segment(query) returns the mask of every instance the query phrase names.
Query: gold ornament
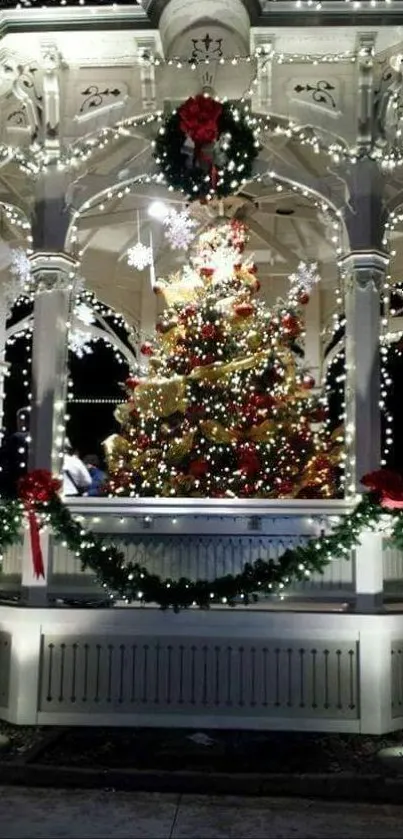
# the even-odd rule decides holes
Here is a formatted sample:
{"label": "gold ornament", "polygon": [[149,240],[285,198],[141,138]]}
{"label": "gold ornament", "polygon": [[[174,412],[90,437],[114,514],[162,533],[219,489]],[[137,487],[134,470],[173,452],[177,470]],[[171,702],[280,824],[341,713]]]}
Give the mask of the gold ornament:
{"label": "gold ornament", "polygon": [[179,461],[189,453],[192,449],[195,432],[190,432],[181,437],[183,438],[173,440],[168,449],[167,456],[167,461],[170,463],[174,463]]}
{"label": "gold ornament", "polygon": [[258,425],[251,428],[244,434],[247,438],[253,441],[260,442],[268,442],[272,441],[273,437],[273,433],[275,432],[277,425],[276,421],[268,419]]}
{"label": "gold ornament", "polygon": [[200,422],[200,428],[203,434],[211,441],[221,443],[229,443],[239,439],[239,433],[233,430],[225,428],[223,425],[213,420],[208,420]]}
{"label": "gold ornament", "polygon": [[253,351],[255,351],[259,349],[261,342],[261,338],[258,332],[254,331],[253,331],[248,334],[247,339],[247,343],[249,348]]}
{"label": "gold ornament", "polygon": [[176,377],[174,376],[168,379],[161,377],[148,380],[137,387],[134,393],[134,401],[137,407],[145,417],[166,417],[177,412],[184,413],[188,405],[188,400],[186,396],[186,385],[184,377]]}

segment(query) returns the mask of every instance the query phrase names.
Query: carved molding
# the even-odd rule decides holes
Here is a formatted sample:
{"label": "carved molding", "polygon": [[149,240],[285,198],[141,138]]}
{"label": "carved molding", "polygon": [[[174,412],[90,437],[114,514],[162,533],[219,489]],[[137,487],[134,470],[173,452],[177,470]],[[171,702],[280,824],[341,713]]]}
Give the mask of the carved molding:
{"label": "carved molding", "polygon": [[378,291],[381,285],[384,280],[389,260],[388,255],[377,251],[370,251],[366,252],[352,252],[343,257],[339,263],[342,271],[346,271],[348,289],[357,286],[362,290],[366,290],[371,286]]}

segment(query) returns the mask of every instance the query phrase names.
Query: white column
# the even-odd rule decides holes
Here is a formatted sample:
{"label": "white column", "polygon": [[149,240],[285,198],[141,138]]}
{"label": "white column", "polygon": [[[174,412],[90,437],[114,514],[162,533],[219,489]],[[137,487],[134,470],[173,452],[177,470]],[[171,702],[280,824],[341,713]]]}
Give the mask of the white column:
{"label": "white column", "polygon": [[[380,379],[380,360],[379,341],[380,319],[380,288],[385,276],[388,260],[385,254],[375,251],[349,253],[342,261],[342,268],[346,273],[346,392],[345,396],[346,410],[346,486],[349,493],[361,492],[363,488],[359,480],[367,473],[380,468],[381,462]],[[363,533],[356,551],[355,570],[356,595],[355,608],[361,612],[377,612],[383,609],[383,535],[370,531]]]}
{"label": "white column", "polygon": [[369,530],[362,533],[355,552],[355,611],[362,613],[375,613],[384,611],[383,594],[383,534]]}
{"label": "white column", "polygon": [[0,444],[1,446],[4,411],[5,385],[5,380],[9,366],[5,359],[6,351],[6,324],[8,312],[7,297],[6,290],[3,283],[0,287]]}
{"label": "white column", "polygon": [[348,492],[353,493],[362,491],[360,480],[366,473],[380,468],[381,460],[380,394],[380,356],[379,341],[380,319],[380,287],[384,279],[388,260],[386,255],[377,251],[352,252],[341,260],[341,269],[345,272],[346,284],[345,290],[346,310],[346,442],[347,466],[346,481]]}
{"label": "white column", "polygon": [[[57,475],[60,471],[64,441],[65,407],[68,372],[67,364],[68,340],[68,328],[71,300],[76,264],[68,255],[36,252],[31,258],[32,273],[36,282],[37,294],[35,299],[32,362],[32,404],[30,427],[29,469],[46,469]],[[41,537],[42,550],[45,569],[45,578],[35,578],[33,573],[30,541],[28,531],[25,538],[23,555],[22,586],[25,599],[38,605],[46,600],[46,592],[51,560],[51,547],[48,533],[44,532]]]}

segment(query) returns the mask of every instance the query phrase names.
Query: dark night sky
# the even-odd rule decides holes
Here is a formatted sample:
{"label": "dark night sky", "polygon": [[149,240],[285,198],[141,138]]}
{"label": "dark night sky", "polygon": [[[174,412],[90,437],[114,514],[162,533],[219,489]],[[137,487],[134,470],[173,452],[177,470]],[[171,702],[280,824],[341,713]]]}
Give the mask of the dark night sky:
{"label": "dark night sky", "polygon": [[[93,347],[93,353],[80,359],[69,353],[70,369],[70,378],[73,382],[73,394],[76,399],[112,399],[123,401],[125,397],[120,386],[128,374],[128,367],[118,362],[113,351],[102,342],[97,342]],[[71,418],[67,427],[67,433],[74,447],[77,447],[81,455],[96,453],[101,454],[100,444],[110,434],[118,431],[118,425],[113,417],[114,407],[113,403],[103,404],[82,404],[73,402],[68,404],[68,412]],[[7,350],[7,359],[11,364],[11,376],[7,379],[5,410],[5,427],[14,431],[17,410],[27,404],[27,390],[23,385],[22,370],[27,367],[26,357],[28,342],[23,337]]]}

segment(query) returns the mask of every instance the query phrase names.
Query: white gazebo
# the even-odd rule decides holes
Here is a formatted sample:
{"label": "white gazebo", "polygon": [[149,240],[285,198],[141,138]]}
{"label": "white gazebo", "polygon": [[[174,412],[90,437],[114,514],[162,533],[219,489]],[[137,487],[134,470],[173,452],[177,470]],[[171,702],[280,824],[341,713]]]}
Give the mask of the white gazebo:
{"label": "white gazebo", "polygon": [[[266,123],[254,177],[226,202],[223,213],[246,220],[265,299],[277,298],[300,260],[318,263],[322,281],[306,308],[305,357],[320,381],[338,353],[345,350],[346,499],[335,501],[265,501],[177,499],[77,499],[69,509],[122,546],[126,556],[165,577],[209,578],[235,572],[260,555],[273,558],[323,531],[352,508],[362,475],[380,467],[381,344],[403,334],[403,324],[388,309],[388,287],[400,280],[403,263],[402,35],[399,23],[403,2],[361,3],[359,11],[341,0],[325,0],[314,13],[308,3],[268,0],[156,0],[116,4],[66,2],[53,9],[31,2],[3,2],[0,14],[0,236],[0,403],[3,397],[10,297],[18,292],[16,275],[9,270],[16,248],[28,254],[34,304],[30,467],[59,471],[65,426],[68,332],[77,277],[84,278],[87,288],[136,328],[140,341],[154,328],[158,303],[147,273],[128,266],[126,253],[139,239],[153,245],[155,270],[163,276],[176,268],[181,257],[168,247],[158,220],[149,217],[150,202],[157,200],[181,209],[185,198],[163,185],[151,151],[159,115],[204,88],[231,100],[243,99]],[[34,577],[28,537],[5,553],[0,588],[0,717],[18,724],[203,726],[383,733],[403,726],[403,555],[384,544],[382,533],[364,532],[354,553],[330,563],[325,572],[287,588],[283,598],[230,609],[222,602],[206,612],[191,608],[179,615],[150,606],[105,603],[105,593],[63,545],[56,545],[48,529],[41,534],[46,576]],[[193,213],[201,229],[211,221],[213,209],[194,205]],[[345,318],[345,336],[332,345],[333,326]]]}

